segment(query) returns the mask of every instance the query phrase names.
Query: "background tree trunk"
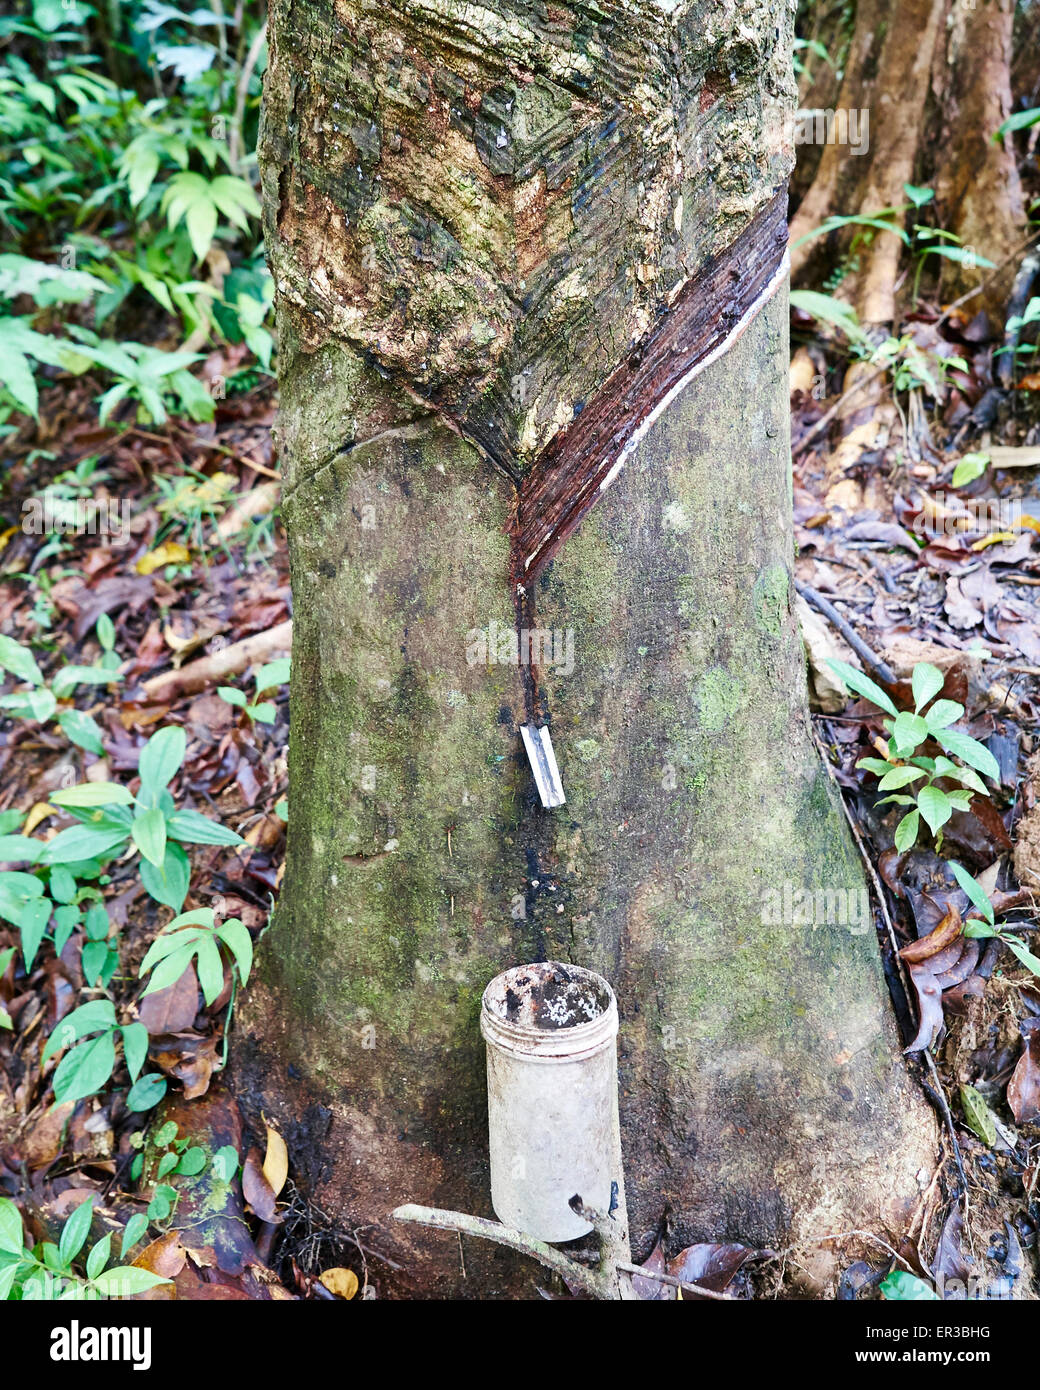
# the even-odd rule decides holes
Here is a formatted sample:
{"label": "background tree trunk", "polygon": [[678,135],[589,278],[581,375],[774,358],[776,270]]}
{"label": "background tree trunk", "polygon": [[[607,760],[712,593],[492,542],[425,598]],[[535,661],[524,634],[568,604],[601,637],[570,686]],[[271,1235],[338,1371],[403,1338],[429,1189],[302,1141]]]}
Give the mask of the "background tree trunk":
{"label": "background tree trunk", "polygon": [[[986,308],[996,328],[1001,326],[1003,307],[1016,266],[1008,261],[1023,238],[1024,209],[1013,149],[990,138],[1011,110],[1010,74],[1014,0],[901,0],[857,0],[854,30],[834,108],[870,113],[869,151],[857,156],[845,145],[830,142],[822,151],[812,182],[791,220],[791,239],[795,243],[831,215],[872,214],[907,202],[902,186],[908,182],[935,188],[937,225],[956,234],[965,246],[1004,268],[1001,273],[933,257],[932,271],[941,272],[942,292],[948,299],[982,285],[972,308]],[[842,296],[850,298],[865,324],[889,325],[896,319],[896,299],[905,252],[898,238],[881,232],[860,252],[858,271],[842,284]],[[836,247],[847,246],[851,231],[803,243],[792,250],[792,274],[817,286]]]}
{"label": "background tree trunk", "polygon": [[[830,142],[822,152],[815,178],[791,221],[792,244],[820,225],[829,214],[874,214],[906,202],[902,184],[915,181],[918,143],[945,0],[857,0],[855,27],[836,108],[869,112],[869,149],[861,155],[851,154],[849,146]],[[903,244],[896,236],[880,231],[859,255],[859,271],[843,286],[865,324],[891,324],[895,317],[895,296]],[[792,274],[796,277],[810,264],[817,266],[827,252],[821,237],[792,247]]]}
{"label": "background tree trunk", "polygon": [[[849,250],[853,236],[861,243],[836,293],[853,304],[861,323],[880,341],[897,327],[916,280],[904,243],[894,234],[854,227],[804,241],[830,215],[873,215],[908,204],[904,183],[933,187],[935,225],[958,236],[965,250],[975,252],[982,264],[929,256],[927,270],[946,301],[976,289],[968,312],[986,311],[994,331],[1002,327],[1005,303],[1017,266],[1015,251],[1021,244],[1024,209],[1013,149],[989,138],[1010,112],[1010,71],[1013,0],[980,0],[967,6],[956,0],[857,0],[854,31],[844,61],[844,76],[833,105],[844,112],[866,112],[869,119],[869,148],[860,154],[835,141],[823,147],[811,183],[791,220],[792,274],[804,284],[819,289],[830,266]],[[896,422],[885,379],[868,360],[851,362],[842,385],[847,399],[838,414],[839,441],[827,459],[828,503],[853,510],[862,503],[862,487],[850,473],[862,453],[872,450]]]}
{"label": "background tree trunk", "polygon": [[1016,255],[1026,233],[1023,197],[1012,141],[993,142],[992,135],[1012,112],[1010,77],[1015,0],[975,0],[971,7],[954,4],[946,34],[945,52],[938,55],[935,85],[940,116],[935,169],[936,198],[942,226],[954,231],[965,245],[996,264],[997,273],[946,260],[942,261],[942,292],[949,300],[981,284],[984,292],[969,303],[973,309],[986,309],[997,331],[1003,326],[1004,305],[1019,262]]}
{"label": "background tree trunk", "polygon": [[[284,0],[274,7],[263,155],[268,246],[279,291],[283,466],[295,609],[288,872],[236,1048],[240,1093],[283,1124],[300,1178],[344,1227],[383,1226],[365,1239],[402,1263],[396,1288],[488,1297],[535,1281],[504,1252],[459,1251],[449,1238],[385,1226],[387,1212],[405,1199],[489,1214],[483,1050],[477,1027],[481,989],[493,974],[514,962],[556,957],[600,969],[615,985],[622,1017],[620,1105],[634,1246],[645,1257],[666,1211],[676,1245],[699,1239],[813,1243],[828,1232],[901,1217],[932,1154],[933,1128],[899,1058],[872,926],[785,922],[782,888],[861,892],[863,874],[808,731],[801,645],[792,619],[786,296],[781,290],[645,433],[617,480],[532,583],[514,544],[532,477],[573,438],[674,314],[690,313],[725,249],[765,218],[790,165],[763,110],[789,100],[787,7],[665,14],[656,6],[473,9],[411,0],[373,10]],[[473,658],[475,630],[514,631],[517,573],[524,575],[523,621],[559,634],[561,659],[531,670]],[[550,722],[568,803],[541,810],[517,732],[533,711]],[[735,263],[727,300],[756,269]]]}

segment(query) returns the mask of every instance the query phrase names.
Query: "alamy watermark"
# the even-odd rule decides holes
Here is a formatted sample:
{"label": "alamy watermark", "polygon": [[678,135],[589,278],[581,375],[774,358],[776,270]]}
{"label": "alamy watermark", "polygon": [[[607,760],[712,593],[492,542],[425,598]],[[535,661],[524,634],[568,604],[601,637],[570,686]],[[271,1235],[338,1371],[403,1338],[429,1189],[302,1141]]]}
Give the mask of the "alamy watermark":
{"label": "alamy watermark", "polygon": [[796,110],[793,119],[793,142],[795,146],[806,145],[833,145],[848,146],[850,155],[861,156],[869,152],[869,108],[808,108]]}
{"label": "alamy watermark", "polygon": [[466,634],[466,661],[468,666],[489,665],[537,666],[543,668],[553,667],[559,674],[570,675],[575,667],[575,645],[573,629],[516,629],[491,621],[485,629],[469,629]]}
{"label": "alamy watermark", "polygon": [[870,113],[868,108],[801,108],[796,110],[779,103],[768,103],[764,109],[764,119],[767,127],[784,146],[831,145],[847,147],[851,156],[864,156],[870,151]]}
{"label": "alamy watermark", "polygon": [[109,537],[113,546],[124,546],[130,539],[130,510],[127,502],[117,498],[66,498],[46,492],[40,497],[31,497],[22,503],[22,531],[26,534],[36,535],[67,534]]}
{"label": "alamy watermark", "polygon": [[836,926],[847,929],[851,935],[862,935],[871,929],[872,919],[869,891],[863,887],[803,888],[788,881],[779,886],[764,889],[761,896],[762,904],[761,923],[768,926],[783,925],[817,927]]}
{"label": "alamy watermark", "polygon": [[982,499],[964,498],[939,490],[932,499],[934,506],[920,512],[911,524],[912,531],[917,535],[931,538],[951,536],[985,536],[991,534],[1013,532],[1022,528],[1023,508],[1020,500],[1011,498],[988,498]]}

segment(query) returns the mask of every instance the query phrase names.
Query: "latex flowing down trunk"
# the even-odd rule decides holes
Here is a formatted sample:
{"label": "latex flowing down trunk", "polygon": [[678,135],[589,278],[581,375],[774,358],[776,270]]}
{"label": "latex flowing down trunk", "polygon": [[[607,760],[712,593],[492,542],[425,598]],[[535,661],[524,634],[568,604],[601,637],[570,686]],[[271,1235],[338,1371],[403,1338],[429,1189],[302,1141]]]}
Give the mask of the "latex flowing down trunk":
{"label": "latex flowing down trunk", "polygon": [[[792,618],[786,303],[775,214],[791,152],[773,144],[775,104],[788,102],[789,24],[785,7],[623,6],[302,5],[275,4],[262,146],[268,242],[280,300],[281,441],[295,608],[288,861],[284,887],[235,1044],[240,1094],[283,1125],[300,1181],[338,1222],[403,1267],[371,1266],[383,1289],[491,1297],[545,1278],[503,1253],[388,1224],[387,1212],[407,1199],[490,1216],[480,991],[510,964],[551,957],[592,967],[611,979],[621,1010],[621,1117],[634,1247],[644,1256],[667,1211],[673,1240],[805,1241],[905,1212],[932,1152],[932,1127],[899,1057],[859,862],[808,732],[801,647]],[[549,723],[568,801],[542,809],[518,734],[527,721]]]}

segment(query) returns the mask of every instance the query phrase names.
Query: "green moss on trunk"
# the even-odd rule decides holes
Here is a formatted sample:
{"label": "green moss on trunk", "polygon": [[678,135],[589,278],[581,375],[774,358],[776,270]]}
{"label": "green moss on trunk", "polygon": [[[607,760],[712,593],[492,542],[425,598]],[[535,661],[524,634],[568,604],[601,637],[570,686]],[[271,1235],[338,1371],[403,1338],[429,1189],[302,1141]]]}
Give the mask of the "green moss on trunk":
{"label": "green moss on trunk", "polygon": [[[541,672],[568,804],[554,813],[541,810],[520,748],[523,696],[515,666],[468,664],[473,629],[510,625],[506,536],[510,487],[436,422],[399,423],[290,486],[289,524],[295,603],[289,858],[281,904],[260,956],[261,985],[247,1008],[241,1076],[293,1125],[298,1149],[312,1152],[318,1189],[353,1223],[379,1220],[404,1199],[455,1205],[488,1215],[483,1059],[477,1024],[481,988],[499,968],[546,955],[595,967],[614,982],[622,1013],[622,1118],[634,1242],[644,1248],[668,1204],[677,1240],[732,1239],[763,1243],[849,1225],[907,1201],[930,1134],[898,1056],[871,922],[770,922],[770,889],[862,892],[863,874],[808,734],[801,650],[787,600],[791,545],[787,482],[785,297],[779,296],[731,353],[695,383],[655,427],[610,492],[539,581],[536,603],[541,627],[573,635],[574,661]],[[326,350],[293,363],[284,411],[292,458],[313,457],[309,430],[351,371],[349,357]],[[321,1139],[303,1128],[323,1113]]]}

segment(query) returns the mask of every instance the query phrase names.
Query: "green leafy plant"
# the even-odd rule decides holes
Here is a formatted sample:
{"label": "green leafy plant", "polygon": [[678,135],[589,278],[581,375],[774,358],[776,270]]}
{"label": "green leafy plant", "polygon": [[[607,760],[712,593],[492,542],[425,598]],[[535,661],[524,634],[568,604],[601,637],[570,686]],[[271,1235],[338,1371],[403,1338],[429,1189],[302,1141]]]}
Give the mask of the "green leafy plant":
{"label": "green leafy plant", "polygon": [[[150,1221],[163,1222],[172,1214],[180,1195],[176,1188],[163,1180],[172,1177],[189,1178],[201,1175],[207,1167],[207,1155],[205,1149],[193,1143],[190,1137],[180,1136],[177,1122],[165,1121],[148,1139],[141,1131],[131,1136],[130,1143],[137,1151],[131,1165],[130,1178],[136,1182],[143,1176],[147,1159],[154,1184],[146,1215],[136,1215],[127,1226],[128,1235],[133,1222],[135,1234],[144,1232]],[[209,1164],[217,1181],[228,1184],[232,1181],[239,1167],[239,1155],[234,1146],[226,1145],[213,1154]]]}
{"label": "green leafy plant", "polygon": [[186,370],[187,366],[201,359],[199,354],[185,351],[168,352],[140,343],[103,341],[85,330],[79,329],[74,332],[82,341],[77,344],[76,352],[88,362],[103,367],[115,377],[116,383],[99,398],[99,421],[105,423],[113,410],[126,399],[138,402],[138,414],[146,423],[161,424],[168,419],[168,407],[176,408],[199,422],[212,420],[215,408],[213,398],[201,383]]}
{"label": "green leafy plant", "polygon": [[[178,321],[197,346],[210,337],[248,343],[266,371],[271,361],[270,282],[259,261],[259,204],[253,187],[253,153],[266,48],[263,40],[263,5],[241,4],[233,12],[197,8],[186,12],[158,0],[108,6],[90,29],[105,34],[105,56],[89,52],[92,35],[84,27],[97,10],[56,0],[38,0],[36,20],[0,16],[0,224],[12,248],[0,258],[0,423],[11,410],[35,414],[41,380],[56,371],[80,373],[91,366],[114,375],[115,383],[100,397],[106,417],[124,402],[136,407],[138,418],[159,424],[172,409],[196,419],[212,419],[213,403],[176,353],[163,353],[151,344],[123,341],[117,327],[111,339],[101,341],[84,326],[93,315],[93,329],[118,316],[134,297],[148,296],[175,322],[161,326],[155,337],[168,340]],[[67,337],[47,333],[54,306],[74,306],[75,314],[62,320]],[[60,247],[60,264],[40,255],[40,247]],[[36,313],[17,316],[11,310],[32,302]],[[45,8],[58,25],[40,23]]]}
{"label": "green leafy plant", "polygon": [[956,465],[952,477],[952,486],[957,487],[964,486],[982,475],[990,465],[991,457],[988,453],[972,452],[962,456]]}
{"label": "green leafy plant", "polygon": [[835,66],[826,47],[819,41],[815,39],[807,39],[796,36],[793,41],[793,68],[796,75],[800,75],[804,72],[806,65],[799,56],[800,52],[810,53],[819,58],[834,70]]}
{"label": "green leafy plant", "polygon": [[116,1045],[121,1039],[124,1063],[132,1084],[126,1102],[130,1110],[144,1109],[158,1102],[166,1088],[165,1078],[159,1078],[162,1082],[161,1091],[153,1085],[148,1092],[157,1091],[145,1106],[135,1102],[134,1092],[147,1054],[148,1032],[142,1023],[121,1024],[117,1022],[114,1005],[107,999],[97,999],[80,1006],[64,1018],[53,1030],[45,1046],[41,1060],[45,1063],[58,1052],[65,1051],[51,1081],[56,1104],[84,1099],[101,1091],[111,1079],[117,1062]]}
{"label": "green leafy plant", "polygon": [[[1023,313],[1008,316],[1005,326],[1005,339],[1016,340],[1023,329],[1035,324],[1040,324],[1040,296],[1034,296],[1029,301]],[[1015,362],[1030,359],[1024,363],[1028,367],[1032,367],[1040,350],[1040,340],[1013,343]],[[1002,356],[1012,351],[1012,345],[1008,342],[994,352],[994,357]]]}
{"label": "green leafy plant", "polygon": [[236,480],[231,474],[222,471],[209,475],[189,468],[185,473],[169,477],[159,476],[156,480],[160,498],[156,506],[164,521],[155,535],[156,546],[181,532],[185,541],[205,554],[205,521],[209,521],[216,534],[220,514],[225,510],[234,491]]}
{"label": "green leafy plant", "polygon": [[175,984],[194,961],[206,1005],[212,1004],[224,988],[224,967],[220,947],[229,951],[232,968],[243,985],[247,982],[252,963],[252,943],[248,931],[238,918],[230,918],[217,925],[213,909],[205,908],[180,915],[167,925],[149,948],[140,966],[140,976],[152,975],[143,993],[146,995]]}
{"label": "green leafy plant", "polygon": [[253,702],[248,701],[246,695],[235,687],[226,686],[218,687],[217,694],[229,704],[242,710],[250,722],[274,723],[277,716],[277,708],[273,702],[261,700],[261,696],[269,690],[284,684],[290,679],[290,658],[280,658],[259,668],[255,675],[254,684],[255,691]]}
{"label": "green leafy plant", "polygon": [[[60,954],[73,931],[82,926],[85,937],[80,960],[87,985],[106,987],[118,965],[118,952],[115,942],[110,939],[111,926],[100,889],[80,882],[81,878],[98,877],[101,867],[94,861],[72,865],[57,865],[36,875],[11,869],[0,873],[0,915],[19,927],[25,967],[29,970],[46,935],[50,932],[56,954]],[[42,843],[24,836],[1,836],[0,841],[0,860],[18,862],[39,853]]]}
{"label": "green leafy plant", "polygon": [[249,228],[248,217],[260,217],[260,206],[251,185],[241,178],[229,175],[221,175],[209,180],[199,174],[187,171],[175,175],[168,184],[164,193],[161,207],[171,228],[175,227],[183,217],[196,258],[201,261],[210,249],[222,213],[230,222],[245,231]]}
{"label": "green leafy plant", "polygon": [[76,359],[71,347],[53,336],[34,331],[26,318],[0,316],[0,399],[6,397],[19,409],[32,416],[37,417],[39,399],[34,364],[44,364],[69,370],[73,369]]}
{"label": "green leafy plant", "polygon": [[[21,1216],[16,1205],[7,1198],[0,1198],[0,1299],[9,1301],[82,1300],[135,1295],[170,1280],[138,1266],[110,1265],[112,1234],[108,1233],[93,1245],[81,1260],[90,1229],[94,1206],[92,1193],[66,1218],[57,1243],[44,1241],[31,1248],[25,1245]],[[134,1241],[128,1241],[129,1224],[122,1241],[121,1253],[124,1259]]]}
{"label": "green leafy plant", "polygon": [[792,246],[798,246],[817,237],[845,228],[854,228],[855,232],[847,257],[852,256],[859,242],[872,240],[880,231],[896,235],[911,252],[916,263],[912,299],[916,302],[920,279],[929,256],[935,256],[982,268],[995,268],[994,263],[972,249],[963,246],[955,234],[919,221],[913,222],[909,234],[900,223],[907,212],[919,213],[934,201],[934,190],[905,183],[902,188],[908,199],[907,203],[872,213],[830,216],[795,242]]}
{"label": "green leafy plant", "polygon": [[893,1271],[879,1284],[879,1289],[886,1301],[940,1301],[938,1293],[928,1282],[906,1271]]}
{"label": "green leafy plant", "polygon": [[101,615],[98,619],[95,630],[98,641],[102,649],[102,656],[97,664],[102,669],[111,671],[118,670],[120,659],[115,650],[115,628],[112,620],[107,613]]}
{"label": "green leafy plant", "polygon": [[[177,810],[168,786],[183,762],[186,741],[183,728],[169,727],[158,731],[146,744],[139,761],[140,787],[136,797],[124,786],[111,782],[85,782],[51,795],[51,801],[80,821],[47,841],[19,835],[0,835],[0,863],[26,863],[50,872],[52,888],[58,871],[68,869],[68,876],[61,880],[65,894],[71,891],[70,880],[96,873],[101,864],[129,850],[139,851],[139,870],[144,888],[155,901],[179,911],[186,897],[191,868],[183,845],[195,843],[230,846],[243,843],[239,834],[193,810]],[[65,941],[80,919],[77,913],[84,898],[93,894],[77,887],[75,896],[56,907],[39,873],[10,870],[0,874],[0,914],[20,927],[27,963],[32,961],[54,912],[56,943]],[[107,915],[104,938],[100,915],[92,905],[86,915],[91,921],[85,953],[85,969],[99,968],[102,980],[107,982],[114,966],[108,953],[116,950],[108,940]],[[59,918],[62,907],[71,910]]]}
{"label": "green leafy plant", "polygon": [[991,900],[979,883],[957,861],[948,861],[958,882],[973,904],[982,914],[984,920],[970,919],[965,923],[963,935],[974,938],[990,938],[995,937],[1004,943],[1021,963],[1034,974],[1040,976],[1040,958],[1026,948],[1021,941],[1007,931],[1002,932],[996,927],[994,910]]}
{"label": "green leafy plant", "polygon": [[[975,739],[952,727],[964,714],[964,706],[952,700],[936,699],[945,681],[941,670],[927,663],[916,664],[910,677],[915,711],[898,711],[890,697],[873,681],[848,663],[832,660],[827,663],[851,690],[872,702],[892,717],[882,722],[889,735],[886,758],[861,758],[857,764],[880,777],[879,790],[893,793],[881,801],[912,807],[895,828],[895,846],[901,853],[911,848],[917,839],[922,818],[936,838],[936,847],[941,848],[942,828],[955,810],[968,810],[973,793],[989,794],[978,773],[999,779],[999,768],[991,753]],[[916,752],[932,740],[947,753],[961,760],[967,767],[954,763],[949,756],[930,757]],[[960,783],[955,789],[939,787],[940,780]],[[898,790],[922,782],[911,794]]]}
{"label": "green leafy plant", "polygon": [[792,306],[840,330],[849,343],[851,355],[862,359],[890,374],[896,392],[923,390],[937,400],[941,400],[946,390],[950,373],[968,370],[968,363],[957,355],[941,356],[924,351],[918,346],[910,331],[898,337],[890,336],[877,343],[864,331],[852,306],[844,301],[818,291],[792,290],[790,297]]}
{"label": "green leafy plant", "polygon": [[169,987],[176,983],[193,962],[206,1004],[211,1005],[221,993],[224,983],[224,964],[221,954],[221,946],[230,954],[231,992],[225,1024],[222,1065],[226,1065],[230,1030],[238,985],[247,983],[252,963],[252,941],[241,919],[231,918],[217,924],[213,909],[199,909],[176,917],[154,941],[143,959],[140,969],[141,977],[152,974],[143,995]]}
{"label": "green leafy plant", "polygon": [[990,138],[994,142],[998,142],[1008,135],[1017,131],[1030,128],[1040,124],[1040,107],[1015,112],[1002,123]]}
{"label": "green leafy plant", "polygon": [[195,843],[230,846],[243,843],[239,834],[194,810],[177,810],[168,786],[181,767],[187,747],[183,728],[171,725],[160,730],[148,740],[139,758],[140,787],[136,796],[120,784],[109,782],[86,782],[52,795],[51,801],[69,811],[83,823],[62,831],[42,847],[38,863],[51,864],[92,857],[111,858],[133,846],[140,854],[139,867],[143,886],[154,900],[179,911],[186,895],[191,870],[183,845]]}
{"label": "green leafy plant", "polygon": [[0,697],[0,707],[9,717],[33,720],[43,724],[54,717],[65,736],[74,744],[99,756],[103,754],[101,730],[90,715],[71,706],[72,693],[78,685],[109,686],[122,678],[110,665],[83,666],[70,663],[59,670],[48,685],[45,681],[30,648],[0,634],[0,669],[7,672],[30,688]]}
{"label": "green leafy plant", "polygon": [[[0,978],[2,978],[15,954],[15,948],[11,947],[0,951]],[[10,1030],[13,1026],[10,1015],[4,1006],[0,1003],[0,1028]]]}

